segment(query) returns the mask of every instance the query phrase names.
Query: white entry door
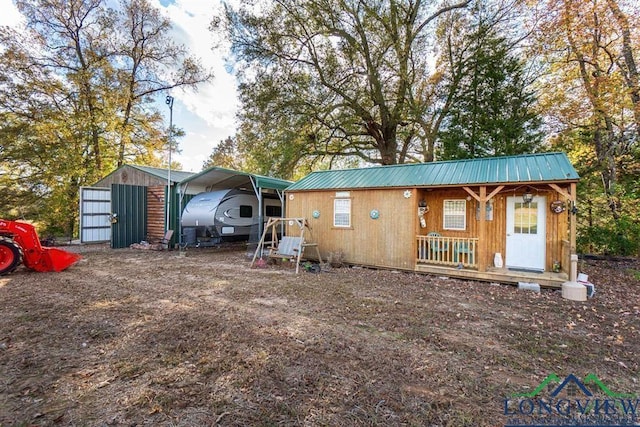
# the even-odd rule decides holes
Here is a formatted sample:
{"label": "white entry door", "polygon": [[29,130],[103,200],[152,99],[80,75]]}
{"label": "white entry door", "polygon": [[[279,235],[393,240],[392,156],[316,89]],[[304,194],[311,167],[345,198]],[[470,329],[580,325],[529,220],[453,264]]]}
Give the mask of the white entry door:
{"label": "white entry door", "polygon": [[530,270],[544,271],[546,255],[546,197],[533,197],[532,203],[524,203],[522,197],[507,197],[507,207],[506,254],[505,263],[506,267]]}

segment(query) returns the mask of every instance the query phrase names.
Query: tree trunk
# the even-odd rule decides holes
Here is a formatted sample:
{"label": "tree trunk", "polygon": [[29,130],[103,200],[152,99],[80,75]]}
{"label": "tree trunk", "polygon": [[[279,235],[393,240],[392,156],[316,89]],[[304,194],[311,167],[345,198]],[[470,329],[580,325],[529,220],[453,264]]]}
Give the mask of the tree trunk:
{"label": "tree trunk", "polygon": [[640,136],[640,77],[634,55],[628,18],[620,9],[616,0],[607,0],[607,3],[613,14],[619,26],[622,36],[622,55],[625,65],[621,67],[624,75],[626,84],[629,90],[629,95],[633,105],[634,118],[636,127],[636,131]]}

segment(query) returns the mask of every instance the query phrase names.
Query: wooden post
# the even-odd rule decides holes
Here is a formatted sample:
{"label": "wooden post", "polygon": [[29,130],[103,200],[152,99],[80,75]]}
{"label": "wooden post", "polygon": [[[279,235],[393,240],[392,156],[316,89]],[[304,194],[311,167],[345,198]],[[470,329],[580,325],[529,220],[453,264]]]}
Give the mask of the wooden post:
{"label": "wooden post", "polygon": [[488,248],[486,236],[487,236],[486,229],[486,205],[487,199],[486,186],[481,186],[480,189],[479,200],[480,208],[478,238],[479,242],[478,249],[478,272],[485,272],[487,264],[487,256]]}
{"label": "wooden post", "polygon": [[578,272],[577,274],[578,266],[577,268],[578,260],[578,255],[573,253],[570,257],[571,262],[570,273],[570,279],[569,277],[570,282],[577,282],[577,278]]}
{"label": "wooden post", "polygon": [[570,191],[571,195],[571,199],[570,200],[572,203],[570,215],[570,251],[571,255],[576,254],[576,234],[577,232],[576,227],[577,219],[576,215],[572,211],[577,199],[576,189],[577,189],[576,183],[571,183]]}

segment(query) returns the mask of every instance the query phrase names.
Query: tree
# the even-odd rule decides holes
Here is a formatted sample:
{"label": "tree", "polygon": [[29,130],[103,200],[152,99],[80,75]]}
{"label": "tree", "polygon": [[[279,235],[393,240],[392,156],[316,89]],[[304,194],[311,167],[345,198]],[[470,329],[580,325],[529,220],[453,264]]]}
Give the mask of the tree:
{"label": "tree", "polygon": [[415,150],[418,117],[414,115],[419,110],[410,108],[411,89],[427,78],[430,42],[428,28],[440,15],[468,6],[469,0],[438,7],[429,2],[409,1],[302,0],[298,1],[276,0],[257,11],[246,5],[237,9],[227,8],[227,22],[234,53],[242,64],[242,110],[240,117],[243,123],[261,121],[260,129],[270,149],[279,148],[294,161],[298,153],[322,156],[356,156],[369,163],[392,164],[407,161],[411,150]]}
{"label": "tree", "polygon": [[[0,29],[0,134],[3,146],[0,152],[0,171],[6,174],[0,181],[9,182],[20,177],[21,186],[15,192],[30,191],[40,199],[40,218],[52,228],[65,229],[65,233],[71,234],[76,223],[78,190],[80,186],[92,183],[125,161],[141,160],[148,164],[159,163],[158,151],[166,145],[166,133],[161,116],[152,106],[152,94],[178,86],[193,86],[212,77],[193,59],[188,57],[186,48],[173,45],[169,36],[170,23],[144,0],[123,1],[118,11],[107,9],[104,0],[20,0],[15,3],[26,19],[27,26],[22,32],[5,27]],[[175,63],[178,71],[171,73]]]}
{"label": "tree", "polygon": [[[550,0],[544,3],[545,10],[541,17],[537,38],[550,72],[546,78],[545,96],[543,100],[556,125],[555,144],[568,150],[573,157],[578,153],[589,153],[585,160],[576,162],[583,182],[590,185],[582,185],[580,197],[588,201],[588,215],[579,217],[582,241],[587,242],[598,235],[621,241],[623,236],[634,236],[635,245],[640,248],[640,239],[636,232],[630,232],[629,224],[637,224],[640,218],[637,208],[638,166],[640,155],[638,144],[637,70],[633,53],[637,51],[638,29],[628,25],[628,16],[638,16],[638,5],[610,0],[602,1]],[[615,245],[596,243],[594,239],[589,245],[608,251]],[[622,5],[626,7],[627,12],[623,12]]]}
{"label": "tree", "polygon": [[[464,46],[464,52],[451,54],[449,67],[452,77],[449,84],[457,86],[455,90],[449,91],[452,95],[439,136],[441,159],[468,158],[518,154],[534,152],[540,147],[542,139],[540,129],[541,119],[534,110],[536,99],[525,76],[524,64],[511,52],[513,48],[507,39],[498,35],[493,27],[480,21],[468,32],[458,36],[464,39],[458,46]],[[456,47],[449,37],[447,50],[452,52]]]}
{"label": "tree", "polygon": [[224,141],[221,141],[214,149],[212,153],[209,157],[203,164],[203,169],[215,166],[236,170],[243,170],[243,161],[238,151],[235,140],[231,137],[227,137]]}
{"label": "tree", "polygon": [[[628,95],[633,107],[633,112],[635,123],[636,133],[640,139],[640,72],[638,69],[636,55],[638,51],[638,34],[632,32],[633,27],[629,25],[629,16],[621,9],[616,0],[607,0],[607,5],[613,16],[614,21],[617,26],[616,32],[620,34],[622,39],[622,44],[620,48],[620,52],[616,60],[616,64],[623,76],[628,90]],[[640,12],[636,9],[632,19],[637,22],[640,17]],[[602,48],[607,49],[604,45]]]}
{"label": "tree", "polygon": [[[156,112],[145,115],[144,108],[152,99],[152,95],[178,87],[193,87],[212,78],[212,74],[204,70],[197,59],[190,57],[185,46],[176,45],[170,37],[171,23],[169,19],[161,16],[159,11],[147,0],[121,0],[121,10],[117,18],[117,25],[124,30],[119,35],[116,52],[123,58],[124,65],[119,69],[116,83],[122,96],[120,103],[121,121],[119,125],[117,166],[121,166],[127,158],[137,154],[139,146],[138,141],[161,141],[160,136],[156,131],[161,128],[162,117]],[[164,79],[160,76],[170,74],[169,79]]]}

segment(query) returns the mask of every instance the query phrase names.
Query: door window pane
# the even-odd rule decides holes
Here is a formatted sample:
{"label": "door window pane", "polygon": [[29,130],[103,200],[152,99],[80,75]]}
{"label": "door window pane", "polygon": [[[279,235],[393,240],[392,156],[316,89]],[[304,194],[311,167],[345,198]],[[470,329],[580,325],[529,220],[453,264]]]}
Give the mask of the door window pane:
{"label": "door window pane", "polygon": [[514,233],[519,234],[537,234],[538,214],[538,202],[525,203],[521,202],[516,202],[514,205]]}

